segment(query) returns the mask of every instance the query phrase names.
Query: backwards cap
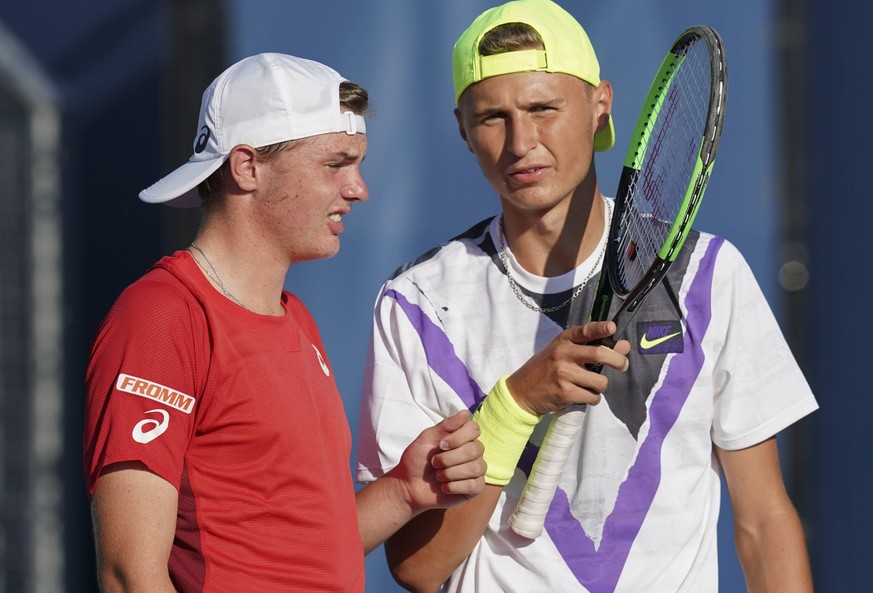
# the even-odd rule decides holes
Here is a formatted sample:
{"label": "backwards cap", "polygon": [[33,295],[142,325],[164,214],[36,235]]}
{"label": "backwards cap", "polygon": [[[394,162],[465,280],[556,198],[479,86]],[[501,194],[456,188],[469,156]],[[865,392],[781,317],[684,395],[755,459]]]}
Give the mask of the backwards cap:
{"label": "backwards cap", "polygon": [[[569,74],[596,86],[600,84],[600,67],[590,40],[581,25],[565,10],[550,0],[515,0],[487,10],[481,14],[459,38],[453,49],[453,75],[456,103],[467,87],[486,78],[513,73],[534,71]],[[484,56],[479,53],[479,46],[483,37],[497,26],[510,23],[523,23],[533,28],[542,38],[544,49],[529,49]],[[608,126],[595,135],[594,148],[598,151],[608,150],[614,143],[614,126],[610,115]]]}
{"label": "backwards cap", "polygon": [[263,53],[241,60],[220,74],[203,93],[198,124],[193,145],[194,153],[186,163],[139,194],[142,200],[149,203],[166,203],[172,206],[185,207],[199,206],[201,200],[195,188],[224,163],[233,147],[242,143],[258,148],[281,142],[334,132],[365,133],[364,117],[350,112],[340,113],[339,86],[345,79],[332,69],[317,62],[278,53]]}

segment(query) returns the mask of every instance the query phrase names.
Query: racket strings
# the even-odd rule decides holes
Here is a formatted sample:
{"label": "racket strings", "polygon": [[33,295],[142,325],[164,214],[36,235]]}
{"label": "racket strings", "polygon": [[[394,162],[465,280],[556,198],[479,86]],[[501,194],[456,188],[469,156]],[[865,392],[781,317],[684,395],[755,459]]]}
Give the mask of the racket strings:
{"label": "racket strings", "polygon": [[659,95],[644,150],[645,154],[638,173],[631,182],[628,194],[632,198],[623,213],[618,236],[617,278],[623,293],[627,293],[642,280],[662,250],[673,237],[673,224],[684,207],[687,214],[685,224],[692,211],[688,201],[694,198],[696,192],[688,191],[691,181],[700,167],[700,148],[707,125],[711,79],[711,62],[707,43],[702,42],[688,44],[681,55],[676,55],[672,68],[664,78],[664,92]]}

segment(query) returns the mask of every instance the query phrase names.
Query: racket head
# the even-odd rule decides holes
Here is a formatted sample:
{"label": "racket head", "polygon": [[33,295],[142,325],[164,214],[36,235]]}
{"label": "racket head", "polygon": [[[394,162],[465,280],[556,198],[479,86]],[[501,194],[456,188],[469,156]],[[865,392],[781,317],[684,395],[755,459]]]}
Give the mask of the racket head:
{"label": "racket head", "polygon": [[[710,27],[691,27],[679,36],[658,71],[638,120],[621,177],[609,234],[605,272],[601,275],[590,319],[599,321],[607,318],[613,293],[626,298],[614,318],[618,327],[613,339],[619,338],[639,305],[663,277],[688,235],[711,173],[722,131],[727,93],[727,70],[721,37]],[[577,414],[559,413],[553,418],[518,505],[509,522],[512,529],[523,537],[534,538],[541,534],[547,512],[561,474],[582,426],[582,409],[576,409]],[[681,166],[659,160],[666,135],[679,135],[683,152],[671,153],[670,159],[682,157]],[[699,111],[691,124],[677,131],[672,118],[684,108],[680,99],[690,101]],[[685,92],[687,72],[709,81]],[[669,183],[669,192],[656,181],[666,173],[677,178]],[[659,202],[661,195],[674,196],[667,205]],[[701,96],[684,98],[686,93],[697,93]]]}
{"label": "racket head", "polygon": [[606,264],[610,284],[616,295],[627,298],[624,307],[632,311],[661,280],[687,237],[697,213],[713,167],[724,123],[727,94],[727,66],[722,39],[713,28],[696,25],[684,31],[676,40],[663,61],[652,83],[634,129],[619,183],[614,216],[611,224]]}

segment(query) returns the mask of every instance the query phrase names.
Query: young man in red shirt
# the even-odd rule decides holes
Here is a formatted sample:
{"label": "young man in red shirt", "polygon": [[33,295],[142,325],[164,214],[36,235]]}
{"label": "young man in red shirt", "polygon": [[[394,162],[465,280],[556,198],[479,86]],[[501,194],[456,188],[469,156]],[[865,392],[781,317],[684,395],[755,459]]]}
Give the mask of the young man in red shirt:
{"label": "young man in red shirt", "polygon": [[260,54],[231,65],[204,93],[192,156],[186,164],[139,194],[144,202],[203,207],[203,224],[188,248],[165,257],[121,295],[97,331],[86,376],[88,397],[84,441],[86,480],[92,502],[100,585],[104,592],[364,591],[364,555],[425,509],[451,506],[483,490],[484,467],[478,429],[465,411],[423,431],[407,449],[397,470],[356,493],[349,473],[350,433],[330,365],[315,323],[302,303],[283,287],[288,268],[298,262],[331,257],[338,252],[344,219],[353,204],[368,199],[359,167],[368,147],[365,131],[366,91],[322,64],[281,54]]}

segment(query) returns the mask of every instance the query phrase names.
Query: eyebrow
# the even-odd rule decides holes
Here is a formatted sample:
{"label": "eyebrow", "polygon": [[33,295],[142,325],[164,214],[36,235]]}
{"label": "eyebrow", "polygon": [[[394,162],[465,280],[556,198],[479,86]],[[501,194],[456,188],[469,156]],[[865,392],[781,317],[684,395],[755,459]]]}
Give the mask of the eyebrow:
{"label": "eyebrow", "polygon": [[359,152],[338,151],[328,156],[333,159],[338,159],[346,161],[355,161],[360,159],[362,162],[366,157],[366,155],[362,156]]}
{"label": "eyebrow", "polygon": [[[546,99],[533,99],[525,103],[521,108],[526,109],[542,106],[558,108],[566,103],[566,99],[562,97],[555,97]],[[488,115],[500,113],[504,113],[509,110],[503,106],[494,107],[487,106],[481,109],[473,111],[472,115],[476,120]],[[513,109],[516,107],[511,105],[509,109]]]}

